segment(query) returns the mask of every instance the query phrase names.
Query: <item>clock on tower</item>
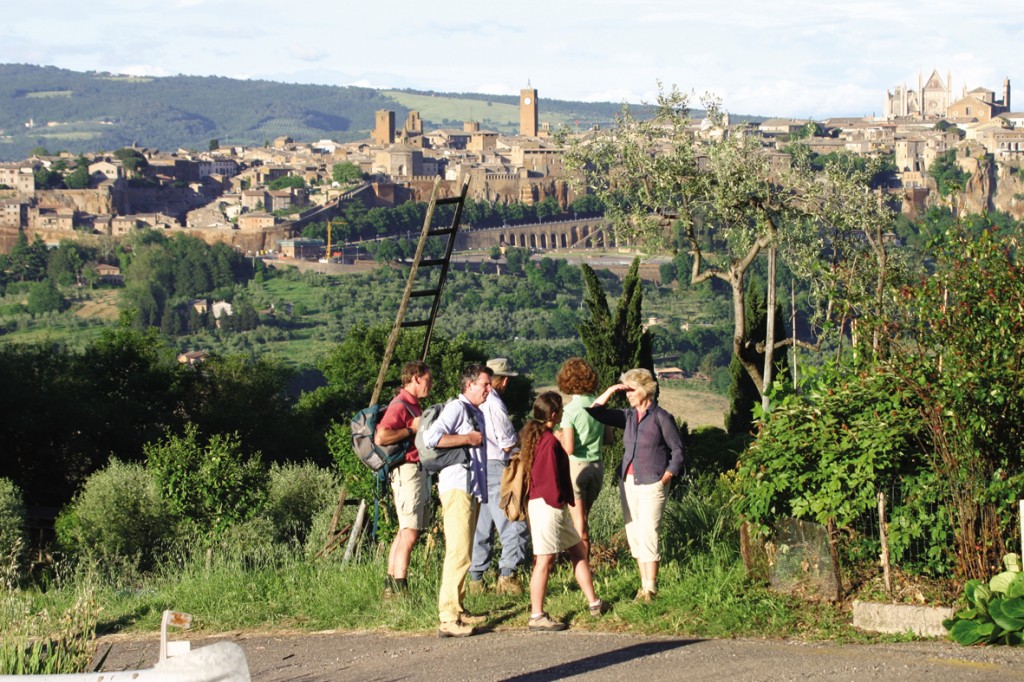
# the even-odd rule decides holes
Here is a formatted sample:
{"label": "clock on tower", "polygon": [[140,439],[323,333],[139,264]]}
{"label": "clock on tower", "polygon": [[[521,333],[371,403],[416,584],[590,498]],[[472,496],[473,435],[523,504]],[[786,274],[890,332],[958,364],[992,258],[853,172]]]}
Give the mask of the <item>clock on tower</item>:
{"label": "clock on tower", "polygon": [[520,136],[526,136],[533,137],[537,136],[538,127],[537,93],[536,89],[528,88],[521,90],[520,99]]}

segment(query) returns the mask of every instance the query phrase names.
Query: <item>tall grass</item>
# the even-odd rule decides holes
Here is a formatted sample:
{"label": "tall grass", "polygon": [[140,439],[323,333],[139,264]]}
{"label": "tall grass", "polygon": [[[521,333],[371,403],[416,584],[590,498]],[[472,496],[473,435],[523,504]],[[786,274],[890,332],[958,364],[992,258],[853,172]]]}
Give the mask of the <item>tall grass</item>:
{"label": "tall grass", "polygon": [[[76,574],[45,590],[26,591],[7,601],[0,618],[3,632],[20,619],[27,623],[16,646],[5,645],[5,661],[19,650],[23,659],[31,659],[33,642],[63,642],[67,647],[90,645],[90,626],[100,632],[156,632],[164,608],[192,613],[194,631],[219,632],[241,629],[383,629],[395,631],[432,631],[437,625],[437,595],[443,557],[442,537],[436,528],[424,536],[412,555],[409,593],[402,598],[382,599],[387,542],[363,546],[357,557],[343,564],[340,550],[318,559],[314,548],[323,547],[324,524],[316,523],[307,538],[280,542],[265,518],[235,528],[211,543],[207,537],[181,541],[154,570],[118,582],[81,567]],[[637,570],[622,537],[618,497],[613,487],[602,492],[592,514],[595,588],[614,608],[603,619],[591,619],[568,562],[558,563],[549,584],[546,609],[575,628],[700,637],[759,636],[857,638],[836,607],[806,603],[774,593],[748,579],[740,561],[727,484],[711,483],[676,492],[670,501],[663,526],[664,549],[657,600],[646,605],[632,601],[638,583]],[[529,598],[488,593],[466,596],[469,611],[490,614],[489,627],[525,628],[529,613]],[[63,640],[52,637],[57,619],[41,619],[47,613],[68,613]],[[78,599],[88,585],[101,615],[90,624],[86,616],[98,612]],[[70,658],[53,644],[40,659]]]}
{"label": "tall grass", "polygon": [[72,590],[73,602],[66,608],[34,609],[35,596],[32,591],[24,591],[18,587],[19,573],[18,558],[19,540],[10,554],[0,559],[4,584],[0,600],[0,675],[77,673],[88,670],[94,654],[98,610],[92,590],[83,585]]}

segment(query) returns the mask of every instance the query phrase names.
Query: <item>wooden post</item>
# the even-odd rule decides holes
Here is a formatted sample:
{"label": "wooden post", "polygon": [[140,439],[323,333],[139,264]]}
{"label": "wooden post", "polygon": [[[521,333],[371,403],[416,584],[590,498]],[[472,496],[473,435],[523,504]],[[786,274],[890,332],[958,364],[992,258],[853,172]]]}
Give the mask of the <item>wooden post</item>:
{"label": "wooden post", "polygon": [[878,508],[881,548],[881,560],[886,594],[891,597],[892,593],[892,587],[889,550],[887,534],[887,527],[885,505],[885,496],[884,492],[878,492]]}
{"label": "wooden post", "polygon": [[367,506],[365,500],[360,500],[355,522],[350,533],[348,542],[342,562],[347,563],[351,558],[363,528],[364,524]]}

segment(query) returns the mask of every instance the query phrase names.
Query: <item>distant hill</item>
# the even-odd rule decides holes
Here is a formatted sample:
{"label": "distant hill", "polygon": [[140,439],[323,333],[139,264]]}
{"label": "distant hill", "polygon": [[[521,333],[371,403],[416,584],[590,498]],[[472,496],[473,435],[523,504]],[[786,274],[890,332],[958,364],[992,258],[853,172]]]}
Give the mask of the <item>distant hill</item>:
{"label": "distant hill", "polygon": [[[180,76],[152,78],[93,72],[84,73],[48,66],[0,64],[0,161],[24,160],[33,148],[42,146],[52,153],[112,151],[134,143],[147,148],[205,150],[214,138],[222,144],[262,145],[283,134],[306,142],[329,138],[341,142],[369,137],[377,109],[395,110],[398,127],[411,109],[419,111],[426,129],[461,127],[464,120],[478,120],[483,128],[511,134],[518,130],[518,97],[466,93],[452,94],[406,90],[379,91],[369,88],[295,84],[216,77]],[[545,99],[540,89],[540,122],[577,129],[611,125],[622,103],[586,103]]]}

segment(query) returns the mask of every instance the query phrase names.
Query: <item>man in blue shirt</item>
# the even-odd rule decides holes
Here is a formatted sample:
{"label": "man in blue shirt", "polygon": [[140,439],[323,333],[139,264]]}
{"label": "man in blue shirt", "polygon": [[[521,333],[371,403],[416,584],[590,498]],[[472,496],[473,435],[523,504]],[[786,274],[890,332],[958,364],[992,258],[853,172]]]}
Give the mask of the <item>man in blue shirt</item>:
{"label": "man in blue shirt", "polygon": [[464,369],[461,376],[462,393],[455,399],[448,402],[437,418],[424,432],[425,444],[432,448],[468,448],[468,461],[448,465],[438,473],[438,492],[442,506],[445,554],[438,600],[440,626],[438,632],[440,637],[465,637],[475,633],[473,625],[486,621],[485,617],[472,615],[464,610],[465,580],[470,567],[473,537],[480,505],[487,502],[487,481],[484,416],[479,408],[485,401],[491,390],[491,371],[483,365],[471,364]]}

